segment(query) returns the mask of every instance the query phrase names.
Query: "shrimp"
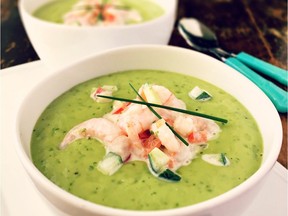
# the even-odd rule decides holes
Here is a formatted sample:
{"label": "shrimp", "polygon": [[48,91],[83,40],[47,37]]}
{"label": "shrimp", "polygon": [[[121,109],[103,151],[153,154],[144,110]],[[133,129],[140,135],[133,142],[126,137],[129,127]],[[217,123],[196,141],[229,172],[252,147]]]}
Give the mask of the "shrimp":
{"label": "shrimp", "polygon": [[[169,106],[182,109],[186,109],[186,106],[184,102],[176,97],[171,91],[163,86],[155,85],[150,85],[151,88],[155,96],[161,105]],[[164,109],[159,108],[155,108],[155,109],[163,119],[168,120],[173,122],[175,118],[179,115],[179,113],[172,111]],[[143,95],[144,88],[147,87],[147,84],[144,84],[139,90],[139,94],[142,95]]]}
{"label": "shrimp", "polygon": [[151,124],[156,120],[157,120],[157,117],[145,106],[137,104],[129,104],[128,106],[124,105],[125,109],[119,114],[118,115],[118,111],[121,107],[119,109],[119,105],[116,106],[116,115],[115,113],[112,109],[112,113],[107,114],[103,117],[106,118],[110,120],[125,132],[127,136],[131,139],[132,142],[136,144],[140,144],[141,141],[139,137],[139,134],[144,131],[150,128]]}
{"label": "shrimp", "polygon": [[175,130],[181,135],[185,137],[187,137],[192,131],[196,131],[196,126],[194,124],[193,118],[192,118],[188,116],[183,115],[179,115],[175,120],[173,125]]}
{"label": "shrimp", "polygon": [[156,85],[152,85],[152,89],[158,94],[161,101],[162,105],[171,106],[179,108],[185,109],[186,107],[185,103],[177,98],[176,97],[171,91],[163,86]]}
{"label": "shrimp", "polygon": [[65,24],[70,25],[80,25],[84,26],[103,25],[105,26],[110,25],[123,25],[130,22],[141,22],[142,18],[141,14],[136,10],[130,9],[128,10],[119,8],[119,1],[112,1],[108,3],[103,1],[95,0],[80,0],[73,6],[71,11],[69,11],[63,16],[63,20]]}
{"label": "shrimp", "polygon": [[109,120],[122,130],[124,134],[128,137],[132,146],[130,149],[131,154],[137,158],[142,158],[146,151],[143,149],[142,142],[141,138],[139,136],[142,132],[148,129],[152,123],[156,118],[148,109],[146,106],[136,104],[124,103],[115,101],[113,104],[113,110],[109,113],[103,116],[105,118]]}
{"label": "shrimp", "polygon": [[220,128],[214,121],[198,117],[182,114],[175,119],[173,126],[176,131],[181,135],[186,138],[187,138],[190,143],[204,143],[217,137],[217,136],[221,130],[220,129]]}
{"label": "shrimp", "polygon": [[94,138],[99,140],[105,143],[110,143],[116,138],[121,135],[123,135],[123,131],[118,127],[110,121],[104,118],[93,118],[77,125],[70,130],[66,135],[58,148],[63,149],[67,147],[67,145],[68,145],[76,140],[83,138]]}
{"label": "shrimp", "polygon": [[160,140],[162,145],[166,147],[168,151],[173,152],[179,152],[180,146],[180,144],[173,133],[165,123],[165,119],[161,119],[151,125],[151,130],[155,135]]}
{"label": "shrimp", "polygon": [[130,139],[127,136],[123,135],[119,135],[121,136],[117,136],[112,142],[107,142],[105,146],[106,148],[106,152],[112,152],[117,154],[121,156],[122,160],[123,161],[127,161],[127,160],[131,155],[131,149],[132,147]]}
{"label": "shrimp", "polygon": [[142,17],[138,11],[136,10],[130,9],[128,10],[117,8],[117,2],[111,2],[111,4],[106,6],[103,12],[104,21],[104,25],[122,25],[126,23],[133,22],[140,22],[142,21]]}

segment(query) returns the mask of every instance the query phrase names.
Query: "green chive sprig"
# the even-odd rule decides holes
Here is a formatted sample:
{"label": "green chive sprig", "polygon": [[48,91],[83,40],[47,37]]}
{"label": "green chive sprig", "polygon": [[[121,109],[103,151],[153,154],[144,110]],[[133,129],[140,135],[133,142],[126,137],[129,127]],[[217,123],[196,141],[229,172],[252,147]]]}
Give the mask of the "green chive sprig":
{"label": "green chive sprig", "polygon": [[97,95],[97,97],[99,97],[116,100],[121,101],[134,103],[148,106],[161,108],[174,111],[183,113],[192,115],[209,119],[223,123],[228,123],[228,120],[222,118],[209,115],[201,113],[188,110],[181,109],[158,104],[150,103],[144,101],[140,101],[129,99],[117,97],[102,95]]}

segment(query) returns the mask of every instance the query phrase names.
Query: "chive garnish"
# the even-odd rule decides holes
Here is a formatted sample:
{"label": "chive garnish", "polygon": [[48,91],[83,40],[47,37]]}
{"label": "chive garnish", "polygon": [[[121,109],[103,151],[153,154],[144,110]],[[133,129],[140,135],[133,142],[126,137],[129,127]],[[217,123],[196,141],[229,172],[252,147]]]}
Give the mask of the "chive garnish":
{"label": "chive garnish", "polygon": [[[165,123],[173,133],[176,137],[177,137],[187,146],[190,144],[176,132],[165,120]],[[162,119],[161,115],[158,114],[151,106],[146,104],[146,105],[154,114],[155,115],[160,119]],[[139,94],[137,90],[133,87],[131,83],[129,83],[130,86],[133,90],[139,97],[143,102],[145,102],[144,98]]]}
{"label": "chive garnish", "polygon": [[221,118],[205,114],[188,110],[185,110],[173,107],[151,103],[146,102],[144,101],[140,101],[123,98],[110,96],[102,95],[97,95],[97,97],[99,97],[116,100],[121,101],[134,103],[149,106],[156,107],[165,109],[174,111],[183,113],[192,115],[209,119],[217,121],[224,123],[227,123],[228,121],[228,120]]}

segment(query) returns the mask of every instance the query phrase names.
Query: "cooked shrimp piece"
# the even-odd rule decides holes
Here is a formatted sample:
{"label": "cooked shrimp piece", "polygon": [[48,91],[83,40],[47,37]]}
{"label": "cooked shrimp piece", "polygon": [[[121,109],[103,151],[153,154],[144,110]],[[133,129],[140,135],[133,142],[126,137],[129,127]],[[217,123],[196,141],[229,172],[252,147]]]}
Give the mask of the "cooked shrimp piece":
{"label": "cooked shrimp piece", "polygon": [[178,152],[180,148],[180,144],[173,133],[170,129],[165,123],[165,121],[164,119],[160,119],[151,125],[151,130],[156,137],[160,140],[162,145],[166,147],[168,151],[173,152],[171,153]]}
{"label": "cooked shrimp piece", "polygon": [[158,94],[162,105],[170,106],[183,109],[186,109],[186,106],[184,102],[176,97],[170,90],[163,86],[156,85],[152,85],[152,89]]}
{"label": "cooked shrimp piece", "polygon": [[173,94],[171,94],[171,95],[168,99],[163,105],[169,106],[181,109],[186,109],[186,104],[184,103],[185,102],[179,99]]}
{"label": "cooked shrimp piece", "polygon": [[60,145],[60,149],[64,149],[68,145],[74,141],[83,138],[94,138],[106,143],[112,142],[115,138],[123,134],[122,130],[116,125],[112,122],[104,118],[92,118],[77,125],[70,130],[66,135]]}
{"label": "cooked shrimp piece", "polygon": [[124,10],[118,9],[114,7],[108,7],[104,10],[103,14],[104,18],[104,25],[122,25],[126,23],[133,22],[141,22],[142,20],[142,18],[138,11],[134,10]]}
{"label": "cooked shrimp piece", "polygon": [[221,131],[221,130],[218,124],[213,121],[213,120],[201,118],[202,117],[196,117],[194,116],[193,118],[196,123],[196,127],[198,131],[205,131],[206,133],[207,139],[208,141],[213,139],[217,138],[217,137]]}
{"label": "cooked shrimp piece", "polygon": [[142,129],[142,131],[144,131],[150,128],[152,123],[156,121],[158,118],[151,112],[147,106],[140,105],[142,106],[142,111],[140,116],[138,116],[138,121],[140,122]]}
{"label": "cooked shrimp piece", "polygon": [[[151,124],[156,120],[157,120],[157,117],[145,106],[137,104],[129,104],[127,107],[124,103],[123,106],[125,107],[122,111],[122,109],[121,105],[119,108],[119,103],[116,102],[116,108],[112,110],[112,112],[108,114],[107,114],[103,117],[106,118],[112,121],[117,125],[124,131],[126,132],[126,133],[133,143],[140,143],[139,134],[140,133],[150,128]],[[121,110],[121,112],[118,111]]]}
{"label": "cooked shrimp piece", "polygon": [[173,126],[176,131],[181,135],[186,138],[187,138],[190,143],[204,143],[214,138],[218,135],[220,131],[220,127],[213,121],[211,120],[193,116],[182,114],[177,117],[174,122]]}
{"label": "cooked shrimp piece", "polygon": [[121,156],[123,162],[124,161],[125,161],[130,157],[131,153],[130,154],[132,148],[130,140],[127,136],[123,135],[119,135],[121,136],[118,136],[111,142],[106,143],[105,147],[107,152],[112,152],[117,154]]}
{"label": "cooked shrimp piece", "polygon": [[147,102],[160,104],[164,104],[169,98],[172,94],[173,93],[163,86],[155,85],[145,83],[147,84],[142,85],[140,88],[138,92]]}
{"label": "cooked shrimp piece", "polygon": [[192,131],[196,131],[196,128],[194,124],[193,118],[192,118],[188,116],[182,115],[178,115],[178,116],[175,120],[173,126],[176,131],[181,135],[185,137],[187,137]]}
{"label": "cooked shrimp piece", "polygon": [[73,6],[71,11],[67,12],[63,17],[64,24],[71,25],[81,25],[86,26],[95,24],[97,20],[97,16],[98,16],[100,12],[99,8],[100,2],[97,0],[80,0]]}
{"label": "cooked shrimp piece", "polygon": [[118,124],[127,134],[127,135],[133,144],[137,144],[141,143],[140,139],[138,134],[143,131],[142,127],[140,123],[137,119],[133,118],[133,116],[126,116],[126,118],[121,118],[121,119]]}
{"label": "cooked shrimp piece", "polygon": [[142,18],[141,14],[137,10],[129,9],[121,9],[118,1],[112,1],[108,2],[95,0],[80,0],[72,7],[71,11],[68,11],[63,17],[63,22],[68,25],[77,25],[84,26],[103,25],[105,26],[110,25],[123,25],[127,23],[134,22],[141,22]]}
{"label": "cooked shrimp piece", "polygon": [[[144,99],[151,103],[155,103],[167,106],[169,106],[182,109],[186,109],[186,106],[184,102],[176,97],[171,91],[163,86],[156,85],[152,85],[144,84],[139,90],[139,94],[144,96]],[[153,108],[159,113],[163,119],[168,120],[173,122],[175,118],[179,115],[179,113],[169,110],[158,108]]]}
{"label": "cooked shrimp piece", "polygon": [[137,104],[133,104],[121,103],[115,101],[113,105],[113,110],[109,113],[104,116],[104,118],[107,118],[120,128],[127,136],[132,144],[133,148],[130,149],[133,156],[137,158],[142,158],[145,154],[146,150],[143,147],[143,140],[141,136],[145,131],[149,130],[152,123],[157,120],[157,117],[145,106]]}

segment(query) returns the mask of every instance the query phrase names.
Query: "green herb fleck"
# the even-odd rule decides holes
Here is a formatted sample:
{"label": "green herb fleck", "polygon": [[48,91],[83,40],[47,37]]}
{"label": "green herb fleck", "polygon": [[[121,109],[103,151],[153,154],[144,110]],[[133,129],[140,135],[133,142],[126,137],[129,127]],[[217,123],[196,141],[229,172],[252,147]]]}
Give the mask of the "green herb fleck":
{"label": "green herb fleck", "polygon": [[224,165],[228,164],[227,163],[227,161],[224,153],[221,153],[220,156],[220,162]]}

